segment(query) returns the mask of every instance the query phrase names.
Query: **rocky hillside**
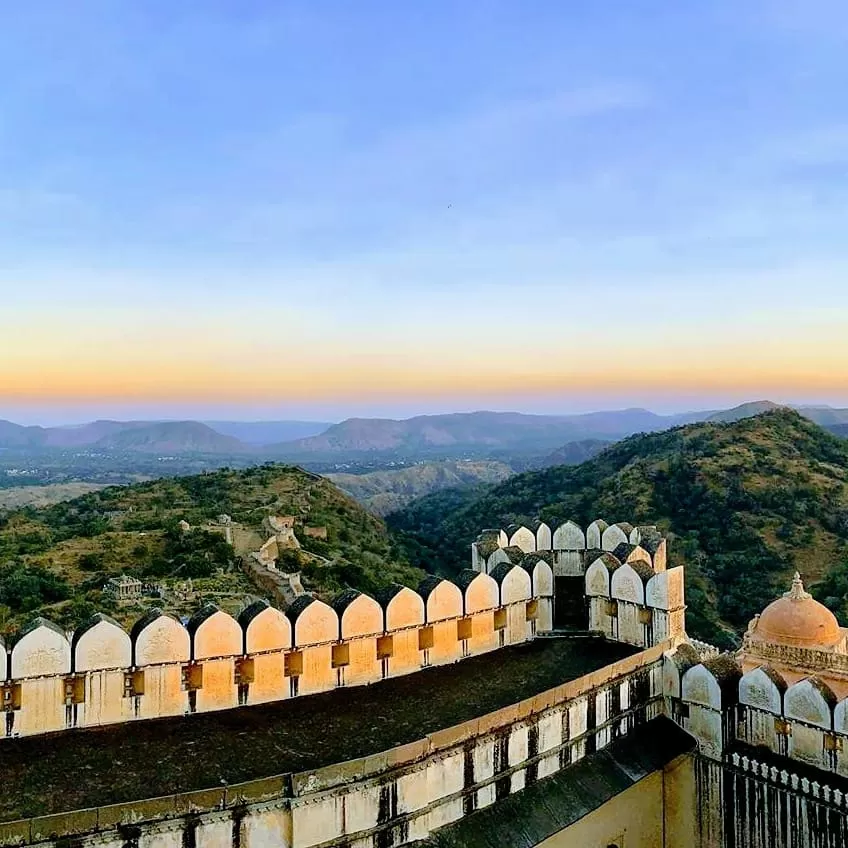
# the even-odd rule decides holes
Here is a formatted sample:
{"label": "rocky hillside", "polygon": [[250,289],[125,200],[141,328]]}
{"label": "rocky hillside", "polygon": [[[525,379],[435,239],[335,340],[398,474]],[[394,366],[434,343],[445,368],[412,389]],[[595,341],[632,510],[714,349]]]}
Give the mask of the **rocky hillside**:
{"label": "rocky hillside", "polygon": [[[109,577],[124,574],[168,586],[191,579],[194,596],[183,612],[195,610],[204,599],[237,606],[251,593],[263,595],[237,566],[237,551],[227,544],[214,519],[222,513],[234,522],[236,549],[253,550],[265,539],[261,524],[268,514],[294,515],[301,526],[326,527],[327,540],[301,537],[306,556],[287,551],[285,569],[302,571],[305,586],[325,596],[347,586],[371,592],[391,581],[417,582],[423,574],[409,567],[391,540],[384,524],[327,480],[287,466],[261,466],[242,471],[228,470],[106,489],[42,509],[25,508],[0,516],[0,629],[8,631],[38,613],[70,626],[99,609],[131,622],[154,601],[110,609],[100,590]],[[189,530],[179,528],[181,520],[191,525]]]}
{"label": "rocky hillside", "polygon": [[470,499],[458,501],[448,512],[441,503],[421,500],[389,518],[413,559],[447,570],[467,563],[468,545],[480,529],[541,516],[551,522],[571,517],[584,524],[596,518],[658,524],[670,535],[673,562],[687,564],[688,620],[692,635],[726,643],[785,586],[795,568],[845,620],[848,579],[848,445],[792,410],[780,409],[730,423],[701,423],[626,439],[579,466],[554,468],[521,474]]}

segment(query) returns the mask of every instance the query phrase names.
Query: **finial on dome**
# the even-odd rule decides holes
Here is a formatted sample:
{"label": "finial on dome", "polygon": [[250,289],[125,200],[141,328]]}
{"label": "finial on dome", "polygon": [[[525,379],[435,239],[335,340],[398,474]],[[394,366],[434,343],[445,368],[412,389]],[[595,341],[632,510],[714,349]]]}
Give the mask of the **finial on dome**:
{"label": "finial on dome", "polygon": [[790,591],[784,594],[784,597],[790,598],[792,600],[803,600],[810,599],[811,595],[805,591],[802,580],[798,571],[795,571]]}

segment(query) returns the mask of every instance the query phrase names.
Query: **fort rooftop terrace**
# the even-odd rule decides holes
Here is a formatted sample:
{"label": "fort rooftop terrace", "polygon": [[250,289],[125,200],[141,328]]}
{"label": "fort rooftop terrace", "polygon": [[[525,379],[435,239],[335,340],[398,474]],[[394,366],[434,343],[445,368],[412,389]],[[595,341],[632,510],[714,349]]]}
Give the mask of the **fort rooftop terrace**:
{"label": "fort rooftop terrace", "polygon": [[280,774],[305,771],[370,755],[420,739],[427,734],[468,721],[575,679],[635,653],[637,648],[593,638],[540,640],[373,684],[266,704],[175,718],[146,720],[112,726],[0,741],[0,762],[3,774],[0,796],[0,822],[222,786]]}

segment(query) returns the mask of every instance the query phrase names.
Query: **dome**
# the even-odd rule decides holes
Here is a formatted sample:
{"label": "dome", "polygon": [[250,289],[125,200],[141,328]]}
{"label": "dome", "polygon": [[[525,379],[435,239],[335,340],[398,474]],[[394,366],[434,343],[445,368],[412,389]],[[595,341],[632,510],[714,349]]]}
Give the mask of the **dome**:
{"label": "dome", "polygon": [[792,584],[792,588],[779,599],[768,605],[761,615],[752,621],[749,631],[752,641],[775,643],[787,646],[810,648],[831,648],[841,640],[843,635],[834,614],[804,590],[800,576],[796,571]]}

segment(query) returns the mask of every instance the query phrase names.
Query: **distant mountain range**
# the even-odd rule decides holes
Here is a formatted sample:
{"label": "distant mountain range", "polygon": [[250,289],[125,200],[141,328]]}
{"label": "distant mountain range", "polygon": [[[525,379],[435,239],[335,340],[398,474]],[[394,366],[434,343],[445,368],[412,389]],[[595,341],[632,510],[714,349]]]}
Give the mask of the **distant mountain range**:
{"label": "distant mountain range", "polygon": [[142,421],[124,421],[100,420],[76,426],[43,427],[19,425],[0,419],[0,449],[82,449],[102,451],[154,453],[193,453],[234,455],[255,453],[262,445],[285,439],[296,439],[319,433],[331,425],[325,423],[293,421],[254,422]]}
{"label": "distant mountain range", "polygon": [[[299,421],[250,422],[216,421],[125,421],[100,420],[77,426],[55,427],[23,426],[0,419],[0,449],[76,449],[167,454],[186,453],[229,455],[254,455],[258,458],[313,462],[353,459],[433,459],[539,457],[561,450],[566,451],[565,462],[573,461],[575,451],[567,447],[577,442],[587,442],[585,459],[601,446],[587,443],[616,441],[639,432],[655,432],[698,421],[736,421],[780,406],[770,401],[756,401],[729,410],[696,412],[663,416],[641,408],[561,416],[481,411],[477,412],[419,416],[404,420],[352,418],[337,424]],[[841,436],[848,436],[848,409],[807,406],[796,411]]]}
{"label": "distant mountain range", "polygon": [[236,421],[203,421],[206,425],[221,434],[233,437],[248,445],[256,445],[261,446],[307,438],[322,433],[332,426],[332,422],[320,422],[288,420],[274,421],[240,422]]}
{"label": "distant mountain range", "polygon": [[[634,434],[655,432],[702,421],[733,422],[781,407],[770,401],[755,401],[727,410],[694,412],[672,415],[660,415],[641,408],[563,416],[531,415],[516,413],[482,412],[420,416],[404,420],[352,418],[334,425],[321,434],[269,447],[287,458],[301,461],[382,454],[401,458],[418,457],[452,457],[465,456],[501,458],[508,453],[541,455],[566,448],[574,442],[613,442]],[[801,407],[796,410],[813,422],[829,428],[848,423],[848,409],[835,409],[828,407]],[[587,446],[587,458],[604,445]],[[569,451],[565,464],[572,460],[573,451]]]}

